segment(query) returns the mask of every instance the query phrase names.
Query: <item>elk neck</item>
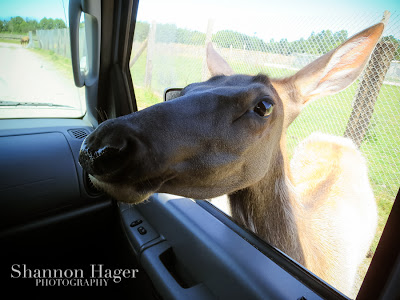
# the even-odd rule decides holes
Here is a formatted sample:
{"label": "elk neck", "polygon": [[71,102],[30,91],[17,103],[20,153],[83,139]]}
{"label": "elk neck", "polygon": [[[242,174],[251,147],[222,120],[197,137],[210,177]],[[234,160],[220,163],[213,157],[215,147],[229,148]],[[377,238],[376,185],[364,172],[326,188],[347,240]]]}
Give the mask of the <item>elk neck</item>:
{"label": "elk neck", "polygon": [[299,237],[296,217],[300,208],[297,203],[286,154],[286,140],[282,137],[280,145],[276,151],[274,162],[270,167],[263,179],[253,185],[237,191],[229,195],[229,200],[233,218],[239,223],[255,233],[270,244],[281,250],[301,264],[305,264],[304,256]]}

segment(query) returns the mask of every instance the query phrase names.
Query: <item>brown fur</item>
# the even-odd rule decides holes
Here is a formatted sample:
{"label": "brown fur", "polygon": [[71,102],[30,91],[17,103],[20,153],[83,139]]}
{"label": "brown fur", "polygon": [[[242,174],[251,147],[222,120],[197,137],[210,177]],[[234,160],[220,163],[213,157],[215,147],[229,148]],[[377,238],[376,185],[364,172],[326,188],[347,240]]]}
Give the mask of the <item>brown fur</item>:
{"label": "brown fur", "polygon": [[25,36],[21,38],[20,42],[22,46],[27,46],[30,40],[28,36]]}
{"label": "brown fur", "polygon": [[[335,93],[351,84],[361,72],[383,30],[383,24],[378,24],[356,35],[340,47],[323,56],[291,77],[278,80],[272,80],[272,84],[282,102],[284,120],[281,130],[281,139],[279,147],[270,147],[270,151],[274,151],[274,163],[263,180],[256,184],[229,195],[230,207],[233,218],[308,268],[317,275],[345,293],[349,293],[354,282],[357,268],[367,252],[375,232],[377,221],[376,205],[367,175],[366,162],[351,140],[319,134],[313,135],[303,142],[293,159],[291,169],[288,162],[285,149],[286,141],[285,137],[286,129],[300,113],[304,105],[322,96]],[[217,70],[217,66],[211,66],[210,71]],[[222,73],[227,69],[225,65],[218,74]],[[209,47],[208,51],[215,51]],[[213,64],[216,59],[208,63]]]}

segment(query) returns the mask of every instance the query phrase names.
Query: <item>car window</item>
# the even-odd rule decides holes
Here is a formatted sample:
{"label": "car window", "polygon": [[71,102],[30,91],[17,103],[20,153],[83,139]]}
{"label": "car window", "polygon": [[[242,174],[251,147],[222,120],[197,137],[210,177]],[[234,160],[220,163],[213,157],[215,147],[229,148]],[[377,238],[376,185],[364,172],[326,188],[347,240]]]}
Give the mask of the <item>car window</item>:
{"label": "car window", "polygon": [[[17,1],[1,1],[0,7],[0,118],[58,117],[81,117],[86,111],[85,104],[84,89],[75,88],[72,72],[68,21],[67,17],[69,1],[31,1],[19,0]],[[82,19],[80,34],[82,44],[85,45],[84,20]],[[84,52],[85,47],[81,47],[82,63],[85,59]]]}
{"label": "car window", "polygon": [[[344,292],[350,297],[356,296],[378,243],[399,187],[400,171],[399,149],[400,145],[399,127],[400,63],[399,37],[400,29],[400,16],[394,5],[384,1],[370,7],[368,3],[349,1],[330,4],[329,9],[325,6],[312,8],[302,2],[294,2],[236,1],[232,2],[218,1],[185,2],[148,0],[140,3],[134,37],[130,66],[138,108],[142,109],[162,101],[164,89],[172,87],[184,87],[190,83],[207,80],[210,76],[205,59],[206,44],[210,41],[236,73],[251,74],[265,73],[273,79],[292,75],[306,65],[339,45],[358,32],[385,19],[386,25],[382,39],[378,44],[361,76],[350,86],[338,94],[326,97],[308,105],[290,127],[287,133],[287,147],[289,159],[294,156],[296,147],[308,136],[316,131],[350,138],[365,157],[368,173],[378,211],[378,224],[373,240],[358,269],[354,287]],[[374,220],[361,220],[367,225]],[[345,225],[338,230],[346,232]]]}

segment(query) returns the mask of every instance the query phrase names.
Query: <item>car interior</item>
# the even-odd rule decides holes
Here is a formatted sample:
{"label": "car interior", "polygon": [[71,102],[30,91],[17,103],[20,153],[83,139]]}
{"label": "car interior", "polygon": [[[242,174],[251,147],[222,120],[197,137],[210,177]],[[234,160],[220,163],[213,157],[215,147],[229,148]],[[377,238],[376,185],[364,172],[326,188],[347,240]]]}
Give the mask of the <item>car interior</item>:
{"label": "car interior", "polygon": [[[105,118],[111,119],[138,111],[132,75],[129,66],[139,5],[139,0],[70,0],[68,11],[72,68],[75,85],[83,91],[86,102],[86,113],[78,118],[20,118],[16,117],[0,119],[0,230],[1,266],[3,295],[49,298],[87,295],[91,297],[128,297],[132,299],[349,299],[345,295],[320,279],[281,251],[263,241],[253,233],[236,224],[230,217],[207,201],[185,198],[167,194],[153,194],[149,200],[137,205],[120,203],[94,187],[78,160],[81,143]],[[398,299],[400,295],[400,246],[398,235],[400,228],[400,199],[398,194],[357,299]],[[25,274],[24,267],[33,270],[62,270],[65,278],[75,270],[83,270],[84,280],[90,278],[92,269],[101,266],[110,270],[135,270],[130,275],[114,281],[114,275],[97,274],[101,278],[109,278],[107,286],[99,286],[99,282],[80,287],[46,283],[36,284],[45,275]],[[83,14],[85,19],[87,70],[82,72],[80,53],[80,24]]]}

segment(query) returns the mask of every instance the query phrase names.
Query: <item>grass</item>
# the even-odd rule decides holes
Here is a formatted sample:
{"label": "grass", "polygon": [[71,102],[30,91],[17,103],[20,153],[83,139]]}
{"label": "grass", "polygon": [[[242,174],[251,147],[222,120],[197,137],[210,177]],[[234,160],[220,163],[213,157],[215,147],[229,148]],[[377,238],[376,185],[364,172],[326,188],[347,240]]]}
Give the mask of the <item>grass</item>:
{"label": "grass", "polygon": [[28,34],[29,33],[24,34],[6,33],[0,33],[0,42],[10,43],[19,44],[20,44],[20,40],[22,36],[27,36]]}
{"label": "grass", "polygon": [[[71,63],[71,59],[61,56],[52,51],[43,49],[35,48],[26,48],[26,49],[35,53],[42,57],[43,59],[52,63],[52,65],[56,68],[68,78],[73,79],[72,67]],[[20,41],[16,39],[6,39],[2,38],[2,36],[0,33],[0,42],[16,44],[20,44]],[[37,46],[38,42],[33,42],[36,44],[35,47]]]}
{"label": "grass", "polygon": [[29,50],[37,54],[43,58],[45,60],[50,61],[55,68],[56,68],[69,79],[73,79],[71,60],[65,57],[58,55],[52,51],[48,50],[33,48]]}
{"label": "grass", "polygon": [[0,42],[3,43],[9,43],[16,44],[20,44],[20,40],[12,39],[7,39],[0,36]]}
{"label": "grass", "polygon": [[162,97],[160,96],[155,94],[154,92],[149,89],[139,87],[135,86],[135,96],[137,100],[138,108],[140,110],[158,103],[162,101]]}

